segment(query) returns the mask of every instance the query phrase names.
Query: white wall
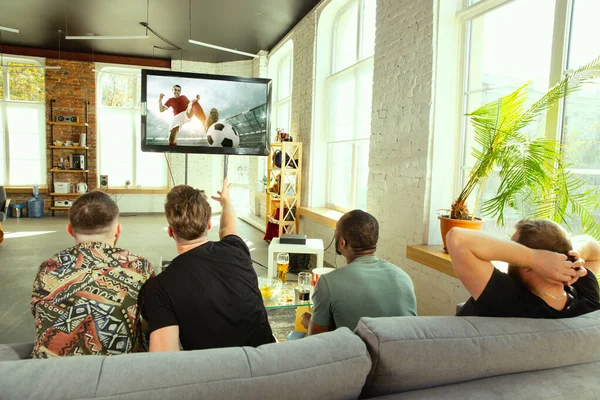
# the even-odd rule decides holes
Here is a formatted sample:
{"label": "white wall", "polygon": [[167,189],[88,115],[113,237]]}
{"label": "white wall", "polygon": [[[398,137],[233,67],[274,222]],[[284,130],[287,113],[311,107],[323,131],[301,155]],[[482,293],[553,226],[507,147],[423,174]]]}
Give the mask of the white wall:
{"label": "white wall", "polygon": [[[429,221],[430,199],[436,193],[431,191],[431,182],[433,131],[432,105],[435,100],[436,19],[440,0],[377,0],[377,6],[373,93],[372,131],[369,167],[369,189],[367,210],[380,221],[380,239],[377,255],[403,268],[413,279],[417,294],[419,315],[452,315],[456,304],[469,296],[458,280],[406,259],[406,245],[426,243]],[[316,29],[320,12],[332,1],[324,0],[279,43],[294,40],[293,66],[292,135],[304,144],[302,205],[306,205],[311,192],[325,189],[309,185],[315,174],[324,174],[324,171],[308,171],[313,135],[321,134],[312,125],[314,109]],[[325,246],[329,243],[334,230],[303,217],[300,230],[309,236],[323,239]],[[326,254],[326,262],[336,263],[333,247]],[[337,256],[337,264],[341,265],[342,259]],[[316,57],[330,57],[319,53]]]}

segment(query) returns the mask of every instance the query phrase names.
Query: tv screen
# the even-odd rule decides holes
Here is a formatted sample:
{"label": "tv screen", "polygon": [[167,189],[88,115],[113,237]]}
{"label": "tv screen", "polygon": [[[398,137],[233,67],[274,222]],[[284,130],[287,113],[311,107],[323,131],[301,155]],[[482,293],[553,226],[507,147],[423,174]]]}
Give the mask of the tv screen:
{"label": "tv screen", "polygon": [[270,93],[271,88],[270,79],[264,79],[151,70],[142,70],[142,138],[141,143],[142,151],[248,155],[269,155]]}

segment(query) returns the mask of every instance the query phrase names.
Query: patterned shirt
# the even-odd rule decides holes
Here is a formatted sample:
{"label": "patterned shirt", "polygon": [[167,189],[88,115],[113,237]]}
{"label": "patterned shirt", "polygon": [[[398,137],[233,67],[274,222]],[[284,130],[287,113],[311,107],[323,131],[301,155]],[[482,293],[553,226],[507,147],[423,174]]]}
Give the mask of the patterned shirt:
{"label": "patterned shirt", "polygon": [[32,358],[46,358],[60,356],[87,355],[114,355],[142,350],[143,336],[140,326],[140,311],[138,307],[138,295],[144,282],[152,276],[152,268],[148,260],[133,254],[128,251],[99,242],[85,242],[62,251],[42,263],[34,282],[31,306],[36,325],[36,336]]}

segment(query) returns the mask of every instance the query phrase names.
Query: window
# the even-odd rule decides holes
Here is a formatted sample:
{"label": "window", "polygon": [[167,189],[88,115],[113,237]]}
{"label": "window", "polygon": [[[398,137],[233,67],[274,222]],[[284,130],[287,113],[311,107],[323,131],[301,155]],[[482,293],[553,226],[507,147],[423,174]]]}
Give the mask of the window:
{"label": "window", "polygon": [[2,61],[0,85],[0,186],[15,186],[46,185],[46,141],[45,118],[45,75],[42,63],[32,59],[2,57]]}
{"label": "window", "polygon": [[156,153],[146,153],[141,151],[141,117],[140,112],[141,74],[140,69],[116,67],[101,67],[98,76],[97,90],[98,116],[98,170],[100,175],[108,175],[111,186],[124,187],[129,180],[131,187],[161,188],[167,187],[167,168],[164,154]]}
{"label": "window", "polygon": [[344,211],[355,208],[366,209],[371,111],[373,62],[375,31],[375,0],[357,0],[349,3],[338,12],[334,19],[331,34],[332,51],[328,74],[324,81],[325,113],[322,121],[326,138],[327,177],[326,206]]}
{"label": "window", "polygon": [[[269,76],[272,80],[273,84],[272,89],[272,105],[271,133],[270,142],[273,143],[276,136],[277,129],[282,129],[285,133],[290,133],[291,129],[292,98],[293,58],[293,43],[290,39],[270,57],[269,64]],[[257,187],[259,192],[264,192],[263,177],[267,176],[267,162],[266,157],[259,157],[258,162],[258,178]]]}
{"label": "window", "polygon": [[[596,80],[595,85],[587,85],[577,92],[569,96],[564,103],[564,112],[562,130],[560,137],[565,145],[565,161],[572,166],[573,172],[586,181],[590,187],[600,188],[600,161],[597,156],[600,146],[600,80]],[[600,42],[594,39],[600,35],[600,26],[594,16],[600,14],[600,3],[594,0],[573,0],[572,5],[572,15],[566,64],[568,69],[575,69],[600,55]],[[600,220],[600,210],[597,209],[594,213],[596,220]]]}
{"label": "window", "polygon": [[[600,3],[594,0],[549,1],[545,0],[516,0],[485,11],[466,22],[467,26],[466,68],[463,101],[463,112],[468,112],[511,92],[528,81],[532,81],[529,89],[528,102],[533,103],[564,76],[568,69],[575,69],[600,55],[600,43],[593,39],[600,34],[600,28],[594,18],[600,10]],[[594,156],[600,147],[600,85],[588,85],[564,100],[559,115],[542,117],[530,125],[527,132],[532,137],[542,136],[559,139],[565,144],[565,160],[570,163],[575,173],[586,178],[591,186],[600,187],[600,164]],[[463,118],[463,135],[462,182],[466,180],[473,164],[471,149],[474,144],[473,131],[467,118]],[[483,225],[485,230],[508,235],[514,223],[522,218],[514,211],[506,220],[504,229],[488,224]],[[482,202],[493,197],[499,182],[493,175],[482,193]],[[530,24],[536,20],[535,27]]]}

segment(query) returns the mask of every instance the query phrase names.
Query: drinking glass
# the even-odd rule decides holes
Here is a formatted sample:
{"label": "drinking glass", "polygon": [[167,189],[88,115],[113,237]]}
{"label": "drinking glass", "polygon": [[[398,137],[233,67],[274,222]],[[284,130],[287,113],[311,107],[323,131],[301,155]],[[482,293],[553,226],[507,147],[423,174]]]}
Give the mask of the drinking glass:
{"label": "drinking glass", "polygon": [[308,302],[310,299],[310,294],[312,279],[312,274],[309,272],[300,272],[298,275],[298,288],[297,286],[298,294],[298,302]]}

